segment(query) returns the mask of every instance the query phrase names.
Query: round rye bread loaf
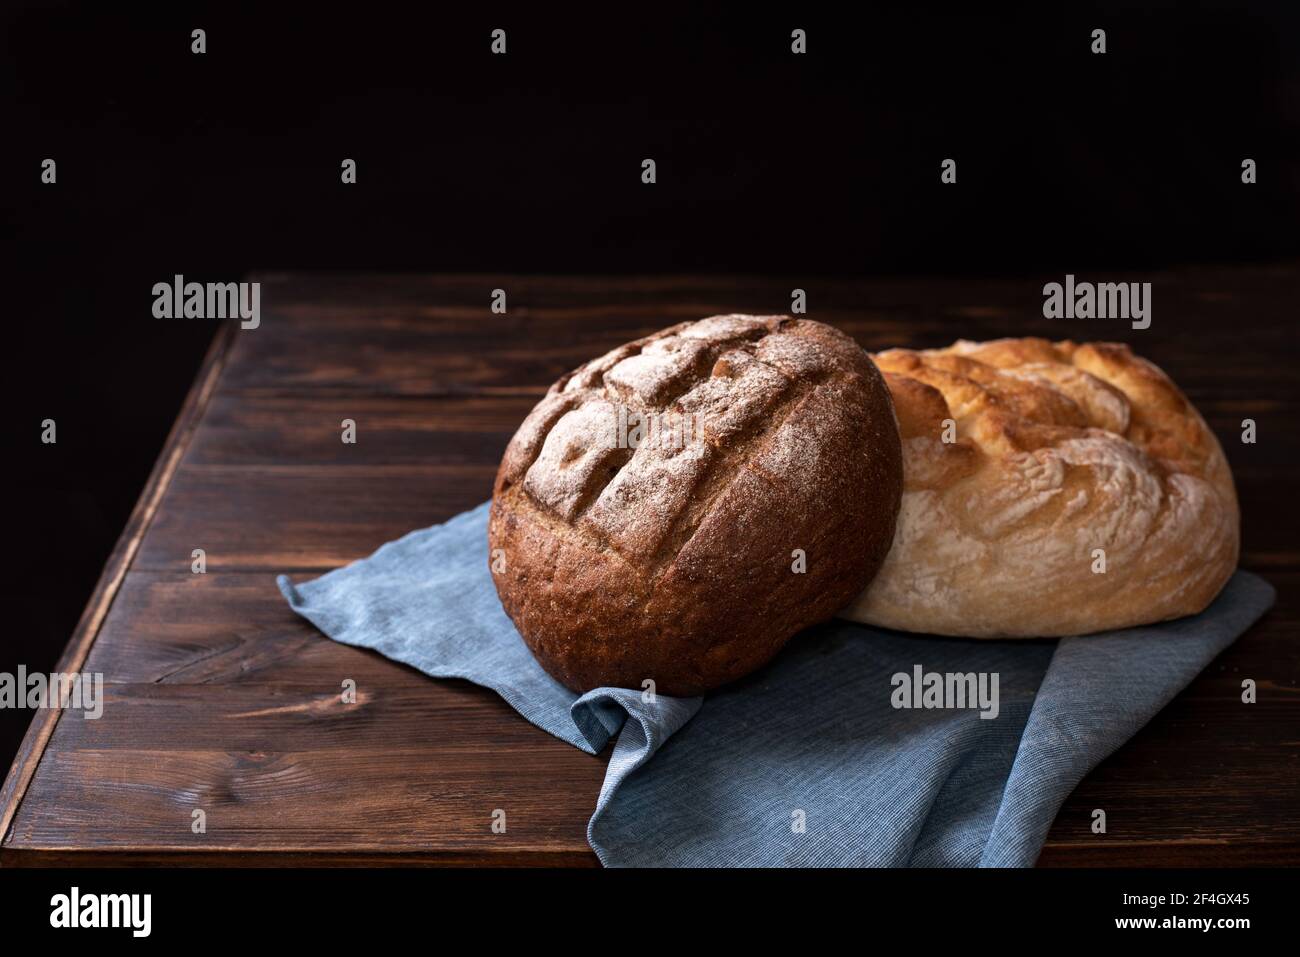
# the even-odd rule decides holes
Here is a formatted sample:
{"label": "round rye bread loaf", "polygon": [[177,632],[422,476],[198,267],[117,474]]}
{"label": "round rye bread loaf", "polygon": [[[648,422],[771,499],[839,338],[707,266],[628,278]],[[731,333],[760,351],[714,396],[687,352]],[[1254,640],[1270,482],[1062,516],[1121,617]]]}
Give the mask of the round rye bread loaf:
{"label": "round rye bread loaf", "polygon": [[489,527],[490,561],[501,602],[537,659],[552,676],[575,692],[605,686],[641,689],[648,680],[664,695],[694,695],[733,681],[763,665],[799,630],[832,616],[860,594],[880,566],[893,538],[902,489],[901,445],[889,391],[869,357],[850,337],[817,322],[780,316],[725,315],[677,325],[615,349],[557,381],[510,441],[496,478]]}

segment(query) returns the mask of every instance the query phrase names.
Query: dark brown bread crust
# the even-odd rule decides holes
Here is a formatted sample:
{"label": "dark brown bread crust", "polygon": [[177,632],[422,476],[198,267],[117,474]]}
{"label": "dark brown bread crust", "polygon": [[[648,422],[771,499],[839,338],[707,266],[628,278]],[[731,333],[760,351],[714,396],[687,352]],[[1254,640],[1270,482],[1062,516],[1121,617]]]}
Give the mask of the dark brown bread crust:
{"label": "dark brown bread crust", "polygon": [[[857,596],[879,569],[893,538],[902,489],[901,446],[891,400],[880,372],[852,339],[823,324],[786,317],[733,315],[680,324],[614,350],[559,380],[522,424],[505,453],[495,484],[489,531],[496,584],[503,605],[543,668],[568,687],[579,692],[604,685],[640,689],[649,678],[664,695],[693,695],[735,680],[767,662],[797,631],[833,615]],[[703,439],[685,444],[665,438],[622,449],[608,439],[620,405],[628,410],[663,415],[698,414]],[[796,548],[806,553],[806,573],[792,571]]]}

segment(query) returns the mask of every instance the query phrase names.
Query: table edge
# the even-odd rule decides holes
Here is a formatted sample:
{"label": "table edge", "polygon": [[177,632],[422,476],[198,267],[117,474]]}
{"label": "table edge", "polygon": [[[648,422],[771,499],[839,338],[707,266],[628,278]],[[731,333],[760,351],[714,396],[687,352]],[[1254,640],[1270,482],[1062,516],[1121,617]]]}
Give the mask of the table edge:
{"label": "table edge", "polygon": [[[169,432],[146,483],[69,640],[54,668],[61,673],[78,672],[85,662],[145,534],[193,436],[198,423],[211,398],[226,362],[236,328],[232,322],[218,327],[178,415]],[[62,713],[61,709],[38,709],[29,725],[0,790],[0,857],[8,850],[19,808]]]}
{"label": "table edge", "polygon": [[178,867],[216,868],[347,867],[385,868],[430,867],[515,868],[591,868],[601,866],[594,852],[529,849],[514,849],[491,853],[469,850],[457,851],[358,849],[319,850],[305,849],[209,849],[123,848],[103,849],[8,847],[0,856],[0,867],[7,869],[63,868]]}

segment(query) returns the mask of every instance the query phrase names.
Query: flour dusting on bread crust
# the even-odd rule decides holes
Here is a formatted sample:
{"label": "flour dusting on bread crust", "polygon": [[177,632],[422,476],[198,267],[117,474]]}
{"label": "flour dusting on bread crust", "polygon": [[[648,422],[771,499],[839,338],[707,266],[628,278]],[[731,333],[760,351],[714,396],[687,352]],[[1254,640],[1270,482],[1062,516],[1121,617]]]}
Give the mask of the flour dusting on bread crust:
{"label": "flour dusting on bread crust", "polygon": [[[892,539],[902,486],[901,448],[891,402],[881,374],[852,339],[817,322],[782,316],[724,315],[676,326],[613,350],[560,379],[527,418],[505,452],[495,485],[489,530],[491,549],[505,560],[494,574],[503,605],[543,667],[566,686],[582,691],[603,685],[639,688],[649,679],[662,694],[693,695],[739,678],[764,663],[797,631],[832,616],[855,597],[879,567]],[[629,413],[701,423],[690,443],[660,437],[631,446],[610,441],[609,427]]]}

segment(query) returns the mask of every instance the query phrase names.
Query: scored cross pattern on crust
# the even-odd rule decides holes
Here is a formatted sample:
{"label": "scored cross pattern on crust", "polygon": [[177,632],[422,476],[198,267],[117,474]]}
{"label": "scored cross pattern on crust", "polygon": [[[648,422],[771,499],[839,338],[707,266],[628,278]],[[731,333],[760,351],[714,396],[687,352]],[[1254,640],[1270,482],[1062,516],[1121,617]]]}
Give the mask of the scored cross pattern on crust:
{"label": "scored cross pattern on crust", "polygon": [[[879,374],[851,339],[819,323],[786,317],[729,315],[683,324],[613,350],[558,381],[519,429],[503,460],[494,494],[493,539],[506,543],[507,571],[496,579],[505,607],[531,645],[552,674],[587,685],[583,673],[613,665],[636,686],[647,677],[687,690],[710,686],[769,657],[792,633],[847,604],[883,556],[880,529],[892,534],[892,498],[897,486],[896,429]],[[609,440],[621,408],[651,415],[699,417],[700,442],[651,441],[629,449]],[[672,647],[679,662],[673,674],[648,659],[655,646]],[[804,574],[790,572],[795,548],[816,556]],[[587,648],[567,669],[554,662],[578,644]],[[644,635],[644,642],[628,641],[627,630]]]}

